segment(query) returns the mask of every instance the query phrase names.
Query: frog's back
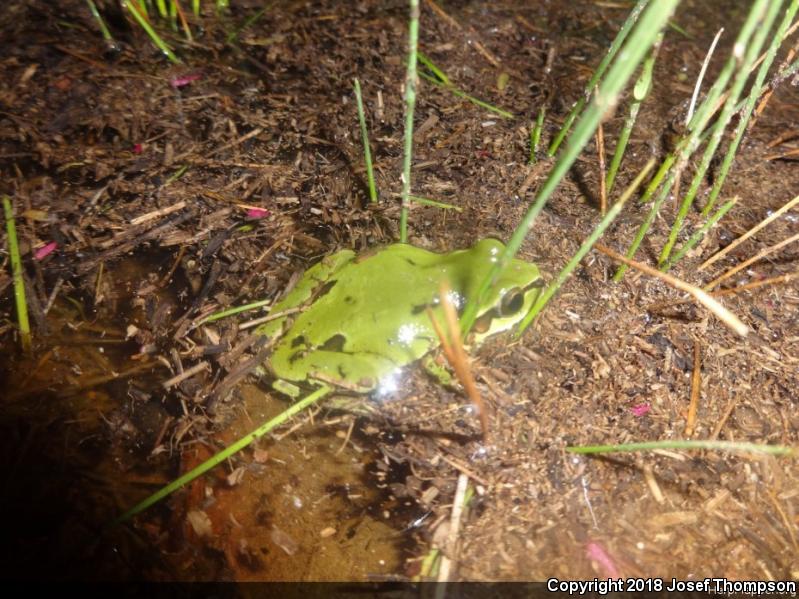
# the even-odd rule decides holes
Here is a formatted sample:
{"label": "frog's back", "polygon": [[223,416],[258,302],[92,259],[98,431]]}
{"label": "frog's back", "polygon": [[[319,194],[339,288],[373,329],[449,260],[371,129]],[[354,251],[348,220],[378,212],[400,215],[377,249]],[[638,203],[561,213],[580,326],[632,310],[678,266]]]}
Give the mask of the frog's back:
{"label": "frog's back", "polygon": [[[274,351],[271,361],[273,369],[280,378],[297,381],[317,376],[354,383],[359,390],[367,390],[377,385],[380,378],[394,370],[420,358],[440,343],[427,313],[431,309],[442,322],[439,296],[442,282],[447,281],[454,301],[461,310],[468,301],[473,301],[477,287],[506,246],[494,239],[483,239],[469,249],[441,254],[404,244],[393,244],[371,255],[344,261],[343,266],[327,273],[323,293],[315,292],[313,302],[299,314]],[[298,287],[320,287],[312,268],[305,273]],[[285,309],[290,302],[288,296],[274,308]]]}
{"label": "frog's back", "polygon": [[374,254],[352,262],[331,277],[325,294],[317,298],[307,310],[298,315],[285,337],[276,348],[271,360],[273,369],[278,376],[291,380],[300,380],[320,374],[327,378],[345,380],[364,388],[372,388],[386,372],[405,365],[421,357],[439,343],[425,310],[436,298],[442,268],[436,262],[437,254],[410,246],[395,243]]}

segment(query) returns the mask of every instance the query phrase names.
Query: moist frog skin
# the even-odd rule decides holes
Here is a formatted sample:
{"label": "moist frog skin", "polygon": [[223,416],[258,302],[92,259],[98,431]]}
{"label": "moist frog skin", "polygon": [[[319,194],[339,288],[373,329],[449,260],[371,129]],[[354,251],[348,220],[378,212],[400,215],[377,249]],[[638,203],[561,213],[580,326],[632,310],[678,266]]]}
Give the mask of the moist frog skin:
{"label": "moist frog skin", "polygon": [[[288,313],[263,325],[256,332],[269,337],[280,336],[267,366],[279,381],[306,385],[321,381],[355,392],[366,393],[375,390],[386,377],[392,376],[402,367],[423,357],[440,344],[427,312],[430,307],[439,322],[444,322],[439,297],[441,281],[446,280],[451,290],[451,299],[460,312],[476,296],[479,285],[506,247],[497,239],[484,239],[467,249],[440,254],[405,244],[393,244],[360,257],[350,250],[342,250],[327,257],[305,271],[295,287],[271,309],[273,314]],[[510,328],[524,317],[540,294],[543,282],[537,265],[514,258],[499,278],[490,295],[478,309],[478,317],[473,330],[473,343],[478,344],[487,337]],[[292,387],[278,383],[274,387],[293,396]]]}

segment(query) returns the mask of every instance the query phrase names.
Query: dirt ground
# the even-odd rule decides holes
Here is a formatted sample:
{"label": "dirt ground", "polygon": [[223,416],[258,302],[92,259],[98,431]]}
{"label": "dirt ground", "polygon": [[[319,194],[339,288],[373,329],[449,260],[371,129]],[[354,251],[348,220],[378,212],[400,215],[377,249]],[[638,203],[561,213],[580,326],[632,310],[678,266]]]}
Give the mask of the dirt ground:
{"label": "dirt ground", "polygon": [[[799,443],[799,288],[795,280],[723,296],[720,300],[753,330],[743,341],[706,311],[658,280],[631,271],[619,285],[610,281],[616,264],[592,251],[520,343],[495,337],[474,352],[472,368],[490,412],[490,438],[481,441],[478,417],[464,396],[413,372],[395,398],[323,403],[127,523],[107,529],[112,518],[288,406],[263,380],[236,375],[266,357],[246,323],[264,314],[252,311],[203,325],[202,318],[221,309],[279,296],[295,274],[338,248],[364,250],[395,242],[398,234],[407,12],[406,2],[276,2],[230,44],[226,35],[258,10],[260,2],[233,0],[230,16],[204,15],[194,43],[175,44],[183,64],[170,65],[110,2],[100,3],[121,49],[107,50],[83,2],[29,0],[0,7],[0,191],[13,197],[36,345],[30,354],[20,353],[5,232],[0,277],[0,343],[3,350],[0,461],[3,465],[3,578],[122,580],[407,580],[419,574],[425,554],[446,542],[457,479],[466,474],[474,494],[448,554],[452,580],[527,580],[635,576],[785,580],[799,577],[799,473],[795,459],[749,454],[665,451],[581,457],[565,452],[566,446],[690,438],[791,445]],[[516,115],[504,119],[423,81],[416,109],[413,193],[456,205],[461,212],[416,205],[410,215],[410,242],[434,251],[450,251],[491,235],[506,241],[533,199],[549,163],[527,166],[529,131],[540,105],[548,108],[543,140],[548,143],[626,16],[627,7],[601,2],[456,2],[443,4],[444,15],[422,1],[420,47],[459,87]],[[797,231],[797,210],[787,214],[704,272],[697,265],[798,194],[796,146],[799,94],[788,82],[779,88],[747,138],[722,194],[740,202],[672,274],[698,285]],[[742,16],[742,2],[684,2],[664,40],[651,99],[645,104],[617,185],[621,190],[651,156],[660,159],[717,27],[727,27],[718,52],[725,57]],[[536,263],[550,280],[598,223],[599,167],[592,143],[536,222],[519,256]],[[351,81],[358,76],[363,89],[381,203],[370,206]],[[791,245],[729,279],[729,287],[796,271],[797,249]],[[624,252],[648,210],[632,200],[601,242]],[[669,201],[636,257],[652,265],[664,241],[676,207]],[[693,433],[685,433],[696,365],[701,390]],[[624,116],[621,110],[604,124],[605,142],[611,149]],[[701,218],[692,211],[684,240]]]}

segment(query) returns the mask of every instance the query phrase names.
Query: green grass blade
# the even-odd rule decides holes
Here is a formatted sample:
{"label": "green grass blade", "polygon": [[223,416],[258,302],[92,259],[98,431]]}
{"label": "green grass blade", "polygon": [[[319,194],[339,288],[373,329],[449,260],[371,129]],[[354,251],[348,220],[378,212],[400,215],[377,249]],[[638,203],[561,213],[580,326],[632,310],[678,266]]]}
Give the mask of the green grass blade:
{"label": "green grass blade", "polygon": [[687,252],[691,250],[706,234],[737,202],[737,198],[734,198],[723,205],[701,228],[697,230],[679,250],[671,256],[665,265],[660,269],[664,271],[669,269],[683,258]]}
{"label": "green grass blade", "polygon": [[[674,181],[674,175],[670,174],[658,197],[653,204],[646,218],[639,228],[634,239],[626,253],[626,257],[631,259],[635,254],[637,250],[655,219],[663,203],[668,196]],[[613,278],[613,282],[619,282],[628,268],[626,264],[622,264],[618,268]]]}
{"label": "green grass blade", "polygon": [[468,303],[461,319],[461,328],[465,336],[474,322],[478,307],[497,276],[515,255],[538,215],[552,194],[593,135],[600,122],[611,106],[615,105],[623,88],[652,45],[680,0],[661,0],[650,4],[638,20],[618,58],[611,67],[589,106],[585,110],[567,144],[538,193],[536,199],[509,240],[506,249],[494,265],[478,289],[474,301]]}
{"label": "green grass blade", "polygon": [[[420,62],[434,74],[437,79],[437,82],[447,86],[453,85],[447,75],[424,54],[422,52],[418,52],[417,57],[418,61]],[[436,82],[436,79],[431,79],[431,82]],[[424,73],[420,72],[420,76],[425,75]]]}
{"label": "green grass blade", "polygon": [[455,96],[463,98],[476,105],[507,119],[514,118],[514,114],[474,97],[454,86],[445,86],[445,88],[451,92]]}
{"label": "green grass blade", "polygon": [[419,77],[433,84],[444,88],[454,95],[463,98],[476,105],[492,112],[504,118],[514,118],[514,114],[475,97],[458,88],[452,83],[444,72],[433,63],[430,59],[419,53],[419,61],[431,71],[433,75],[421,71],[418,73]]}
{"label": "green grass blade", "polygon": [[797,452],[796,448],[780,445],[770,445],[740,442],[701,440],[675,440],[671,441],[658,441],[611,445],[579,446],[571,446],[566,448],[567,452],[581,454],[647,451],[665,449],[712,450],[793,456]]}
{"label": "green grass blade", "polygon": [[662,250],[658,261],[660,265],[666,264],[684,222],[722,138],[723,134],[733,115],[735,106],[747,80],[752,66],[755,61],[777,15],[781,2],[765,0],[755,0],[751,7],[749,15],[736,40],[733,54],[730,59],[735,65],[736,73],[727,98],[714,125],[700,163],[696,170],[689,189],[683,199],[672,227],[667,241]]}
{"label": "green grass blade", "polygon": [[176,0],[171,0],[168,7],[169,19],[170,25],[173,31],[177,32],[178,30],[177,9]]}
{"label": "green grass blade", "polygon": [[189,483],[249,445],[257,439],[268,433],[328,394],[331,390],[329,386],[323,385],[313,392],[261,426],[238,440],[223,450],[137,504],[116,518],[110,525],[113,526],[125,522],[171,494],[180,488]]}
{"label": "green grass blade", "polygon": [[705,207],[702,212],[702,216],[707,216],[714,205],[728,174],[749,122],[752,112],[761,93],[764,81],[778,50],[782,43],[784,35],[791,23],[799,8],[799,0],[792,0],[767,50],[764,60],[761,64],[744,106],[739,115],[739,119],[733,140],[729,147],[716,177]]}
{"label": "green grass blade", "polygon": [[98,10],[93,0],[86,0],[90,11],[93,17],[96,21],[101,31],[101,33],[105,41],[113,43],[114,40],[104,20]]}
{"label": "green grass blade", "polygon": [[272,300],[261,300],[258,301],[216,312],[209,315],[198,322],[197,327],[226,317],[262,307],[270,304]]}
{"label": "green grass blade", "polygon": [[[637,234],[626,253],[626,257],[632,259],[659,212],[660,208],[667,197],[675,180],[676,174],[670,169],[676,160],[678,155],[683,156],[686,148],[693,138],[693,134],[680,142],[675,152],[667,155],[655,176],[650,183],[641,199],[642,204],[648,202],[659,187],[664,177],[668,174],[666,182],[662,189],[660,194],[652,206],[646,218],[639,228]],[[619,282],[628,268],[626,264],[621,264],[613,278],[613,282]],[[700,143],[705,138],[707,134],[696,136]]]}
{"label": "green grass blade", "polygon": [[584,94],[575,104],[565,120],[563,125],[548,149],[548,153],[550,157],[554,156],[570,129],[576,118],[582,110],[588,97],[592,94],[597,84],[618,52],[629,33],[641,14],[649,3],[650,0],[639,0],[629,15],[609,48],[607,53],[596,69],[586,86]]}
{"label": "green grass blade", "polygon": [[410,202],[409,198],[411,186],[411,168],[413,144],[413,123],[416,95],[418,38],[419,20],[419,0],[410,0],[409,38],[409,51],[405,87],[405,107],[406,116],[404,136],[404,149],[400,225],[400,242],[407,243],[407,225]]}
{"label": "green grass blade", "polygon": [[371,203],[376,203],[378,199],[374,176],[372,160],[367,128],[359,79],[354,79],[354,88],[363,147],[367,175],[370,198]]}
{"label": "green grass blade", "polygon": [[652,158],[628,187],[620,198],[605,215],[589,237],[585,240],[579,249],[557,276],[537,299],[530,311],[518,326],[514,336],[519,337],[555,294],[605,231],[615,219],[621,211],[626,202],[642,183],[654,166],[655,162]]}
{"label": "green grass blade", "polygon": [[168,15],[168,12],[165,0],[156,0],[156,5],[161,18],[166,19]]}
{"label": "green grass blade", "polygon": [[153,42],[168,58],[173,63],[180,63],[180,61],[165,42],[164,42],[138,10],[129,0],[122,0],[122,4],[150,37]]}
{"label": "green grass blade", "polygon": [[192,0],[192,7],[193,13],[195,17],[199,17],[200,15],[200,0]]}
{"label": "green grass blade", "polygon": [[8,248],[11,264],[14,291],[18,323],[23,351],[31,351],[32,341],[27,308],[22,267],[12,206],[8,196],[3,196],[2,200],[6,223],[8,243]]}
{"label": "green grass blade", "polygon": [[641,102],[633,100],[630,105],[630,111],[619,134],[613,156],[610,163],[606,177],[606,192],[609,197],[614,189],[616,176],[624,155],[641,106]]}
{"label": "green grass blade", "polygon": [[621,163],[633,128],[635,124],[641,105],[648,95],[651,88],[653,67],[663,38],[662,31],[644,62],[638,79],[633,90],[633,98],[630,105],[630,112],[619,135],[613,157],[610,164],[606,178],[606,192],[609,197],[614,187],[616,174]]}
{"label": "green grass blade", "polygon": [[539,109],[537,119],[534,126],[531,128],[530,139],[530,154],[528,164],[535,164],[537,160],[537,155],[539,148],[543,125],[545,117],[546,108],[543,104]]}
{"label": "green grass blade", "polygon": [[689,33],[683,28],[673,21],[669,21],[668,25],[670,29],[672,29],[681,35],[688,39],[693,39],[693,36]]}

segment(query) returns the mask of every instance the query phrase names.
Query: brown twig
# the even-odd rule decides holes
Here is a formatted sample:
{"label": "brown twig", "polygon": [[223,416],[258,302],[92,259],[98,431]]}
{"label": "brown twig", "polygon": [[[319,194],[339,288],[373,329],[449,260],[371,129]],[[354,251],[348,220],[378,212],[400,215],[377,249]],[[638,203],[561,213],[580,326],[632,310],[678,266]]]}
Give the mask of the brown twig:
{"label": "brown twig", "polygon": [[734,394],[729,400],[723,414],[715,426],[709,437],[709,440],[716,440],[720,433],[736,406],[738,403]]}
{"label": "brown twig", "polygon": [[461,335],[456,311],[449,298],[449,288],[446,282],[442,282],[440,293],[441,302],[448,328],[449,336],[444,333],[434,317],[431,311],[429,313],[433,326],[440,339],[446,357],[464,388],[467,395],[479,412],[483,441],[486,442],[488,438],[488,417],[486,405],[477,389],[461,339]]}
{"label": "brown twig", "polygon": [[685,432],[684,433],[686,437],[692,437],[695,430],[697,410],[701,392],[701,350],[699,340],[695,340],[693,354],[693,368],[691,382],[691,390],[689,407],[686,422]]}
{"label": "brown twig", "polygon": [[772,154],[765,157],[764,160],[768,161],[781,160],[787,158],[791,158],[791,157],[799,155],[799,148],[795,148],[781,153],[776,154]]}
{"label": "brown twig", "polygon": [[730,269],[703,287],[704,291],[709,291],[715,287],[721,282],[729,278],[738,272],[767,256],[790,244],[799,239],[799,233],[798,233],[778,243],[763,249],[754,256]]}
{"label": "brown twig", "polygon": [[143,214],[130,220],[129,224],[135,226],[146,222],[150,220],[156,219],[178,211],[184,208],[186,205],[186,201],[180,201],[169,206]]}
{"label": "brown twig", "polygon": [[727,326],[742,337],[747,335],[749,331],[748,327],[731,312],[712,297],[704,290],[699,288],[673,276],[636,261],[629,259],[615,251],[600,244],[595,244],[595,249],[617,260],[651,276],[658,278],[671,286],[686,292],[693,296],[696,300],[716,315]]}
{"label": "brown twig", "polygon": [[746,232],[720,251],[713,255],[699,266],[698,270],[703,270],[726,255],[742,243],[799,203],[799,194],[783,206]]}
{"label": "brown twig", "polygon": [[[750,291],[757,288],[772,284],[778,284],[788,282],[799,276],[799,270],[795,272],[765,279],[751,282],[736,287],[724,289],[716,290],[709,294],[713,297],[719,297],[723,296],[734,295],[744,291]],[[677,301],[659,302],[648,306],[647,310],[651,312],[656,312],[665,308],[678,306],[687,303],[691,303],[690,299],[675,300]]]}
{"label": "brown twig", "polygon": [[607,213],[607,208],[606,170],[605,161],[604,133],[601,122],[596,132],[596,141],[598,157],[600,192],[600,212],[603,217]]}
{"label": "brown twig", "polygon": [[165,390],[179,384],[185,380],[204,370],[209,370],[210,366],[207,361],[202,361],[181,373],[162,382],[162,386]]}
{"label": "brown twig", "polygon": [[718,290],[711,293],[712,296],[716,297],[736,294],[740,292],[750,290],[767,285],[774,284],[778,284],[788,282],[799,276],[799,270],[791,273],[787,273],[779,276],[767,278],[762,280],[754,281],[736,287]]}
{"label": "brown twig", "polygon": [[445,596],[442,583],[446,583],[449,579],[452,561],[455,557],[461,521],[468,484],[468,477],[461,473],[458,478],[455,495],[453,500],[449,531],[442,557],[437,580],[439,584],[437,595]]}

